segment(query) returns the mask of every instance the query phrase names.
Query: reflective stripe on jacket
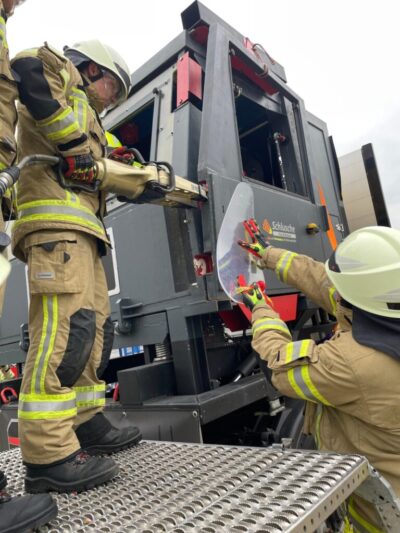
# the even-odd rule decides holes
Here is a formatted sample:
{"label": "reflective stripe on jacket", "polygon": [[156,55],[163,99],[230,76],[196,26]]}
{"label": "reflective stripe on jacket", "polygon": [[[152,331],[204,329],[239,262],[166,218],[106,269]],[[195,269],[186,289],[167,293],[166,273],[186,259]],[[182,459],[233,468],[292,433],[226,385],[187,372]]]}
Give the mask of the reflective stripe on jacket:
{"label": "reflective stripe on jacket", "polygon": [[[268,364],[273,371],[272,383],[286,396],[307,400],[305,431],[313,433],[322,450],[365,455],[373,466],[390,482],[396,493],[400,494],[400,364],[392,358],[381,352],[357,343],[352,336],[351,312],[336,303],[335,290],[325,272],[324,265],[309,258],[286,250],[270,247],[264,255],[262,264],[267,268],[274,270],[281,280],[297,288],[330,314],[335,314],[338,320],[338,329],[330,340],[318,345],[311,339],[293,342],[285,324],[267,304],[258,305],[253,312],[253,347]],[[361,499],[353,498],[358,506],[358,513],[370,528],[384,529],[374,509]]]}
{"label": "reflective stripe on jacket", "polygon": [[91,210],[79,204],[79,195],[68,193],[69,198],[65,200],[42,200],[31,202],[24,204],[19,204],[18,209],[19,218],[14,224],[14,231],[18,230],[26,225],[29,229],[33,223],[38,221],[42,223],[48,221],[52,223],[58,222],[76,224],[88,230],[92,233],[94,232],[99,238],[105,238],[105,231],[103,225]]}
{"label": "reflective stripe on jacket", "polygon": [[[40,48],[24,51],[17,55],[12,64],[20,79],[18,83],[20,102],[18,109],[18,151],[20,159],[31,154],[59,155],[64,157],[90,153],[95,160],[103,157],[107,141],[97,113],[90,105],[84,89],[84,84],[79,72],[69,60],[47,45]],[[107,242],[107,236],[101,218],[105,212],[105,193],[93,193],[82,191],[71,192],[61,187],[56,179],[55,170],[46,165],[39,165],[24,169],[18,182],[18,192],[17,197],[19,217],[13,228],[13,250],[17,257],[24,261],[22,247],[18,245],[27,234],[45,229],[81,230]]]}

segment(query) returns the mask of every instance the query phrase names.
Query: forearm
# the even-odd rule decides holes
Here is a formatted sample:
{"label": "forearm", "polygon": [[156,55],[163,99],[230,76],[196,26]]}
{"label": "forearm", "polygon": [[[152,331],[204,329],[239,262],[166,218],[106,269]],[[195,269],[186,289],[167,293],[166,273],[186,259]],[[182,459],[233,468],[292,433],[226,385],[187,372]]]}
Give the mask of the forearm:
{"label": "forearm", "polygon": [[293,344],[291,335],[289,330],[285,323],[278,317],[280,316],[267,306],[257,306],[253,312],[252,326],[252,332],[253,336],[252,347],[267,364],[272,371],[272,383],[283,395],[294,398],[305,399],[298,391],[294,389],[288,377],[288,373],[290,369],[284,366],[287,351]]}
{"label": "forearm", "polygon": [[274,368],[276,361],[279,360],[280,352],[292,339],[290,331],[285,322],[280,319],[279,314],[274,311],[268,304],[260,304],[254,308],[252,316],[252,334],[253,338],[252,345],[253,349],[260,355],[261,359],[265,360],[270,368]]}
{"label": "forearm", "polygon": [[316,387],[306,387],[302,375],[303,371],[309,372],[307,364],[315,359],[314,353],[315,343],[311,340],[292,342],[292,338],[288,328],[275,312],[265,306],[261,306],[253,312],[253,338],[252,347],[267,364],[272,371],[272,383],[283,395],[294,398],[329,404],[317,391]]}
{"label": "forearm", "polygon": [[360,401],[361,390],[351,366],[348,362],[349,337],[345,334],[334,338],[330,341],[318,345],[311,339],[307,339],[293,342],[286,325],[273,310],[263,304],[255,307],[252,320],[253,336],[252,346],[272,371],[272,383],[283,395],[329,406],[339,406],[346,412],[353,413],[356,403]]}
{"label": "forearm", "polygon": [[274,270],[279,280],[298,289],[311,299],[330,314],[335,314],[336,309],[335,290],[326,274],[324,264],[314,260],[308,256],[302,255],[286,250],[269,246],[264,254],[261,263],[263,267]]}

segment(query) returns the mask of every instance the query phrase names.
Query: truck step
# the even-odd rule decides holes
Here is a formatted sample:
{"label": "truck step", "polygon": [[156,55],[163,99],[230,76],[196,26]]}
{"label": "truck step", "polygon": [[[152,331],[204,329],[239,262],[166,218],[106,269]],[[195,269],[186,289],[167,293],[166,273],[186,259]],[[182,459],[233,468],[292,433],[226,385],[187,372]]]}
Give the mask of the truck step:
{"label": "truck step", "polygon": [[[257,448],[144,441],[136,447],[119,453],[114,456],[121,469],[119,477],[107,484],[80,494],[55,494],[59,509],[58,517],[39,531],[43,532],[81,532],[202,533],[241,533],[313,532],[369,475],[368,462],[361,456],[275,448]],[[5,472],[9,480],[8,491],[14,495],[24,493],[24,470],[19,449],[0,453],[0,469]]]}

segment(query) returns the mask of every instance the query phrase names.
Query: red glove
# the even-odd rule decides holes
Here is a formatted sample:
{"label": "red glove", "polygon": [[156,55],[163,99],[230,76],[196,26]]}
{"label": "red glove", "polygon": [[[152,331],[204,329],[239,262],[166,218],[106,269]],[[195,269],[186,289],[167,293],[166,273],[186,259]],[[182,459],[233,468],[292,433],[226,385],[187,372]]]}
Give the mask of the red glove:
{"label": "red glove", "polygon": [[63,169],[63,173],[65,178],[69,179],[83,182],[91,184],[96,178],[97,170],[94,160],[90,154],[81,154],[83,155],[71,156],[64,158]]}
{"label": "red glove", "polygon": [[262,303],[266,303],[273,308],[273,304],[271,300],[265,292],[266,286],[264,281],[258,281],[253,283],[249,286],[245,286],[241,285],[241,276],[238,276],[236,283],[236,294],[241,295],[243,303],[246,307],[252,311],[256,305]]}
{"label": "red glove", "polygon": [[251,239],[251,243],[241,240],[237,242],[241,247],[258,258],[262,258],[262,257],[266,250],[270,245],[265,236],[260,229],[255,219],[244,220],[243,225],[246,231]]}
{"label": "red glove", "polygon": [[119,162],[131,165],[135,160],[135,156],[134,155],[126,146],[122,146],[115,149],[109,154],[108,158]]}

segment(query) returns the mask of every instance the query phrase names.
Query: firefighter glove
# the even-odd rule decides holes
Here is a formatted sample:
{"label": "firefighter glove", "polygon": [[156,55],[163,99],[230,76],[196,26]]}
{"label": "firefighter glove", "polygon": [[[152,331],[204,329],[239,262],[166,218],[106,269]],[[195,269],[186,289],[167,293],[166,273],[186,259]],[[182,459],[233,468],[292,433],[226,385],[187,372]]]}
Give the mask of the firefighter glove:
{"label": "firefighter glove", "polygon": [[135,160],[135,156],[132,151],[129,150],[126,146],[122,146],[115,149],[109,154],[108,158],[116,161],[130,165],[132,165],[133,164]]}
{"label": "firefighter glove", "polygon": [[251,240],[251,242],[240,240],[238,242],[239,246],[240,246],[248,252],[260,259],[261,259],[267,248],[267,247],[271,245],[267,242],[265,235],[261,231],[255,219],[248,219],[243,222],[244,227]]}
{"label": "firefighter glove", "polygon": [[68,179],[87,183],[91,184],[95,181],[97,173],[97,168],[94,160],[90,154],[81,154],[83,155],[70,156],[64,158],[63,167],[63,172],[64,176]]}
{"label": "firefighter glove", "polygon": [[257,282],[254,283],[249,286],[240,286],[237,281],[236,288],[236,293],[242,296],[242,300],[244,305],[252,311],[257,304],[265,303],[265,299],[260,287]]}

